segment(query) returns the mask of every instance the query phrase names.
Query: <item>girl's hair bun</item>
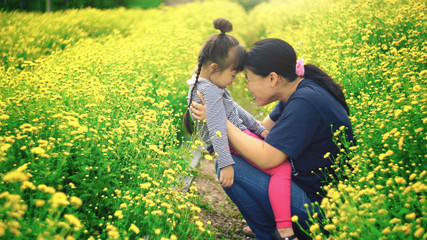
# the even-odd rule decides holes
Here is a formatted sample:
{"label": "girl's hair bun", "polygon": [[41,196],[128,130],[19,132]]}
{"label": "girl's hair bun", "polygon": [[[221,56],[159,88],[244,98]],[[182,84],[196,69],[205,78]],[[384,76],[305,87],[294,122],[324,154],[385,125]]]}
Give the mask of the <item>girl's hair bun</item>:
{"label": "girl's hair bun", "polygon": [[214,20],[213,25],[214,23],[214,28],[219,30],[224,34],[233,30],[233,28],[232,23],[227,20],[227,19],[222,18],[218,18]]}

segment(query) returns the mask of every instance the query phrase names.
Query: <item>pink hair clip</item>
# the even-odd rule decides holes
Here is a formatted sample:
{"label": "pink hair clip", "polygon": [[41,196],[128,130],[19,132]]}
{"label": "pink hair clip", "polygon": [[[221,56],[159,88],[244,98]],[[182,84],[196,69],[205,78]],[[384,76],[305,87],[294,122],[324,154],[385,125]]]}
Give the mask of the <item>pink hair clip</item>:
{"label": "pink hair clip", "polygon": [[304,75],[304,58],[303,60],[302,58],[298,60],[296,64],[296,75],[299,77],[303,77]]}

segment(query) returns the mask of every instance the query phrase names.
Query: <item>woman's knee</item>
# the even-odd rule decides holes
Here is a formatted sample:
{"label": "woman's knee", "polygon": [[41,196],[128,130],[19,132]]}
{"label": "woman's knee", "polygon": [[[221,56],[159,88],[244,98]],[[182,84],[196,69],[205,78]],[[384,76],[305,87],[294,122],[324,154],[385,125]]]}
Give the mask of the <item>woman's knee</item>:
{"label": "woman's knee", "polygon": [[243,186],[250,189],[255,189],[258,191],[263,191],[268,192],[268,187],[270,180],[270,176],[265,173],[254,166],[241,157],[236,155],[232,155],[235,162],[234,169],[234,182]]}

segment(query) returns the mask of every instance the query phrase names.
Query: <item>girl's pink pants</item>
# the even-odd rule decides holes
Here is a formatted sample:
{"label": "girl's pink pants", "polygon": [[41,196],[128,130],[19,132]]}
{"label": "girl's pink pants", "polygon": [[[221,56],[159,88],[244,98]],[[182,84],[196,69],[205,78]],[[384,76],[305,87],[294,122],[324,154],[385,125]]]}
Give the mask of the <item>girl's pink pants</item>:
{"label": "girl's pink pants", "polygon": [[[261,169],[251,161],[246,160],[251,164],[259,169],[265,173],[271,176],[269,186],[269,197],[272,208],[275,218],[276,224],[276,228],[287,228],[292,227],[290,207],[291,197],[291,166],[288,160],[276,167],[269,169],[265,170]],[[261,141],[265,141],[262,138],[246,129],[243,132]],[[230,146],[231,153],[241,156],[238,152]]]}

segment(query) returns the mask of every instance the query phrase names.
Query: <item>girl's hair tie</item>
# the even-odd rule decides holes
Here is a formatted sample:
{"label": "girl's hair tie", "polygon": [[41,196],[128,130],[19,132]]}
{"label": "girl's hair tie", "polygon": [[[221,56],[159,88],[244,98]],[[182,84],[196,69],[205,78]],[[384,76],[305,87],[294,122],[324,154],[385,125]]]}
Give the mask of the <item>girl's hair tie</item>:
{"label": "girl's hair tie", "polygon": [[304,75],[304,59],[302,58],[298,60],[296,64],[296,75],[299,77],[303,77]]}

